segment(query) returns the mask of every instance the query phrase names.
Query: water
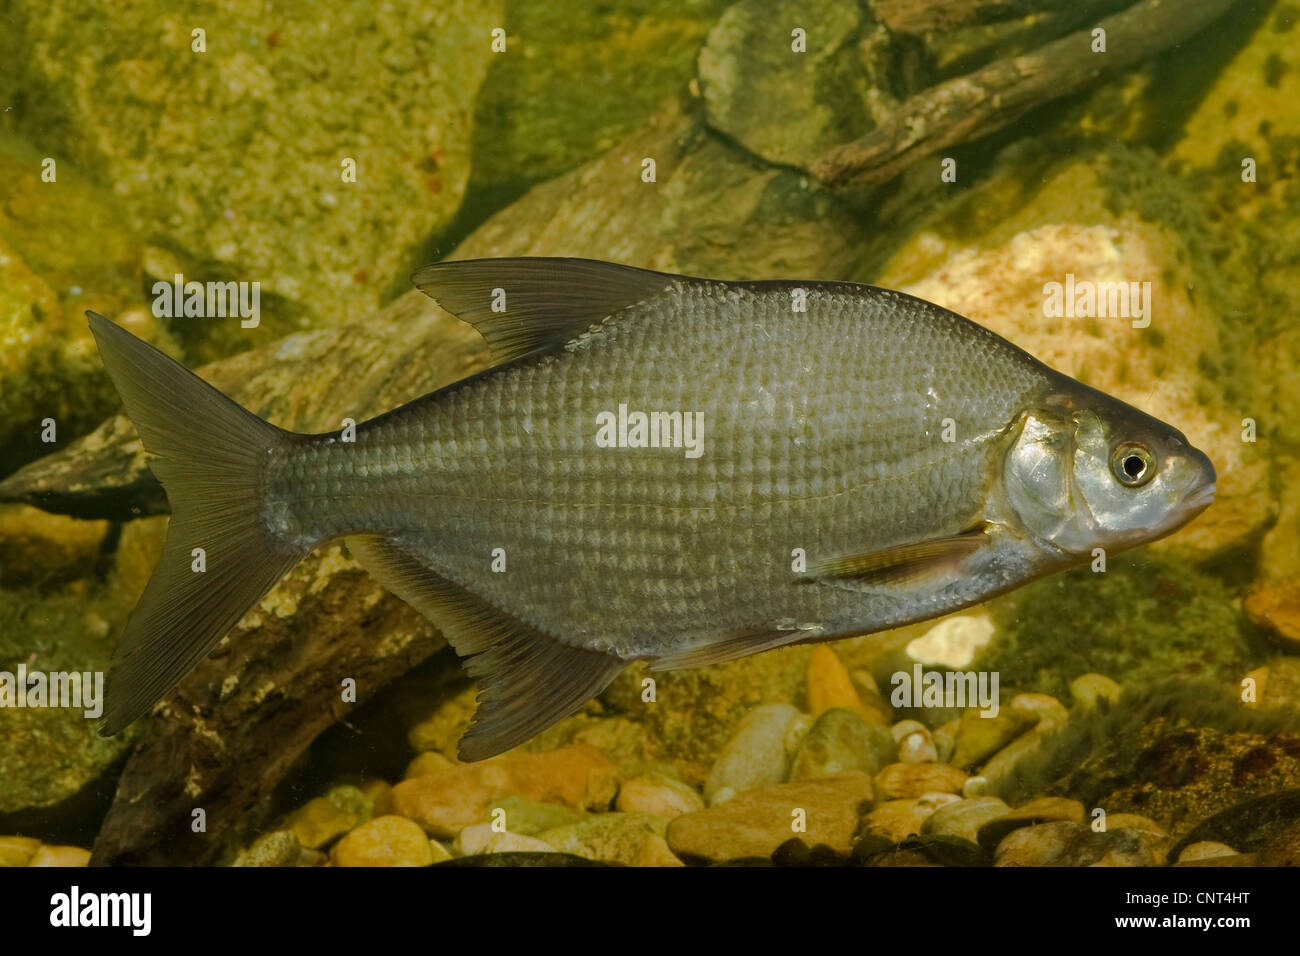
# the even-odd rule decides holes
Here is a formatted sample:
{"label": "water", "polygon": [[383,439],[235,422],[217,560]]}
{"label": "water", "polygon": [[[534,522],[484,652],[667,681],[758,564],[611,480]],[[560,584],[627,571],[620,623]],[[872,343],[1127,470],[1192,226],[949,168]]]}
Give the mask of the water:
{"label": "water", "polygon": [[[654,674],[632,667],[601,698],[508,757],[504,782],[465,802],[480,769],[453,764],[475,693],[430,625],[360,571],[338,544],[324,547],[291,573],[151,718],[106,741],[80,707],[0,707],[0,862],[211,864],[429,863],[488,850],[545,851],[646,866],[755,858],[811,862],[1160,866],[1213,855],[1248,865],[1296,863],[1300,798],[1300,429],[1297,186],[1300,116],[1294,4],[1243,3],[1175,47],[1112,28],[1106,52],[1092,52],[1097,24],[1132,7],[1111,1],[916,34],[899,4],[815,3],[615,2],[576,11],[561,3],[336,4],[327,20],[306,3],[263,14],[237,5],[119,14],[88,1],[16,2],[0,33],[0,393],[0,513],[0,671],[101,674],[160,549],[167,505],[134,446],[81,315],[94,308],[177,356],[255,410],[286,426],[320,430],[381,412],[485,365],[482,343],[408,286],[411,268],[445,256],[579,255],[722,279],[792,277],[864,281],[909,291],[974,318],[1058,368],[1178,426],[1215,461],[1221,481],[1213,508],[1172,538],[1043,580],[947,619],[822,647],[795,647],[701,670]],[[994,117],[862,185],[829,189],[823,159],[844,143],[885,128],[935,85],[1079,33],[1103,76],[1062,97],[1041,94],[1016,118]],[[923,687],[954,672],[997,679],[998,717]],[[159,315],[177,282],[205,283],[201,315]],[[733,838],[739,821],[774,820],[749,844]],[[207,283],[236,283],[224,309],[206,296]],[[790,806],[812,810],[803,830],[790,825]],[[1115,68],[1135,42],[1145,54]]]}

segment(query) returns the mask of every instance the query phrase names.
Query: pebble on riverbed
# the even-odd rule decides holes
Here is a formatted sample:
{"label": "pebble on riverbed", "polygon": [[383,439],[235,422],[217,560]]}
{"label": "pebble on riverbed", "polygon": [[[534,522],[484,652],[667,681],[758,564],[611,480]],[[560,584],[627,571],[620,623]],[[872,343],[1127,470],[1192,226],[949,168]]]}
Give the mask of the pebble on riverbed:
{"label": "pebble on riverbed", "polygon": [[434,855],[429,839],[417,824],[402,817],[390,815],[377,818],[361,825],[340,839],[331,852],[331,861],[338,867],[422,867],[434,863]]}
{"label": "pebble on riverbed", "polygon": [[873,792],[873,778],[861,772],[847,772],[837,776],[780,784],[739,794],[724,802],[704,810],[679,816],[668,823],[666,836],[669,846],[680,857],[716,861],[769,856],[783,843],[796,835],[810,846],[825,844],[837,853],[848,856],[862,810],[870,806]]}

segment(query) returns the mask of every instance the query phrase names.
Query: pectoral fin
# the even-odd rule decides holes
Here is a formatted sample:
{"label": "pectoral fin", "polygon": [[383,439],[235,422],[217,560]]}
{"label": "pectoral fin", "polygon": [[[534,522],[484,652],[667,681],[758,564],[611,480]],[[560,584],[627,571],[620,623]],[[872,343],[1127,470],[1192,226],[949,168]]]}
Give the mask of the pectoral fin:
{"label": "pectoral fin", "polygon": [[818,624],[784,626],[774,625],[720,635],[705,642],[658,657],[649,668],[653,672],[698,667],[727,662],[779,647],[816,639],[821,630]]}
{"label": "pectoral fin", "polygon": [[895,583],[906,580],[915,580],[957,565],[990,542],[982,524],[977,528],[960,534],[914,542],[878,551],[834,557],[811,565],[807,572],[810,577],[828,582],[853,581],[864,583]]}

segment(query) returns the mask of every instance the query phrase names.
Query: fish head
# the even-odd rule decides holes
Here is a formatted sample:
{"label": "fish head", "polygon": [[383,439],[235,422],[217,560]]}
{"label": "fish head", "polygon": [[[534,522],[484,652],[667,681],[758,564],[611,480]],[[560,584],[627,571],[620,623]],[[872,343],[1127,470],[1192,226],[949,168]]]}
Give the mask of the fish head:
{"label": "fish head", "polygon": [[1023,530],[1050,551],[1075,558],[1088,556],[1096,547],[1115,552],[1166,536],[1186,524],[1213,502],[1217,475],[1211,460],[1175,428],[1101,392],[1074,383],[1068,392],[1054,395],[1021,417],[1019,431],[1003,462],[1003,486],[1009,504]]}

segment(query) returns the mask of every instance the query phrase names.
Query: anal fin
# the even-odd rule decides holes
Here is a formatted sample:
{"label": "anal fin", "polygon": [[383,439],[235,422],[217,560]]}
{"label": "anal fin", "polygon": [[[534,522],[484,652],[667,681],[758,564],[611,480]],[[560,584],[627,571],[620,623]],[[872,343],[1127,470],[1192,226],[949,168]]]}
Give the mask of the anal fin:
{"label": "anal fin", "polygon": [[477,709],[473,723],[459,743],[459,757],[467,762],[486,759],[514,747],[579,709],[585,702],[603,691],[624,666],[624,661],[612,655],[567,644],[519,620],[428,568],[417,557],[381,536],[348,537],[347,545],[363,566],[384,585],[435,623],[463,660],[465,670],[478,686]]}

